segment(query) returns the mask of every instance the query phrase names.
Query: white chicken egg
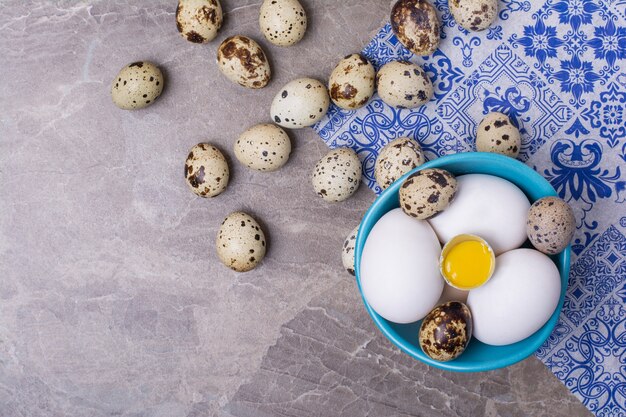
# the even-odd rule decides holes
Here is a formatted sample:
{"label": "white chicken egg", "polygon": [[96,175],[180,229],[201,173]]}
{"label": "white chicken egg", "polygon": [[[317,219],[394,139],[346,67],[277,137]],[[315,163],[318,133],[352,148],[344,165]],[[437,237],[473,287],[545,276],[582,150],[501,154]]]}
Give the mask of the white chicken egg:
{"label": "white chicken egg", "polygon": [[420,320],[430,312],[441,296],[444,284],[439,271],[439,258],[441,247],[434,232],[428,222],[412,218],[406,215],[399,208],[390,211],[378,220],[368,236],[363,250],[360,266],[360,281],[363,294],[369,305],[382,317],[395,323],[410,323]]}
{"label": "white chicken egg", "polygon": [[535,250],[522,248],[506,252],[496,258],[496,268],[490,280],[482,286],[470,291],[467,302],[473,317],[473,335],[483,343],[500,346],[518,342],[533,334],[547,322],[557,306],[560,297],[561,285],[559,272],[553,261],[547,256]]}
{"label": "white chicken egg", "polygon": [[526,224],[527,214],[530,207],[530,202],[523,192],[513,184],[501,178],[489,175],[479,174],[470,174],[457,177],[457,193],[451,204],[443,211],[429,220],[430,224],[443,244],[459,234],[472,234],[480,236],[488,242],[497,255],[516,248],[522,245],[526,239]]}

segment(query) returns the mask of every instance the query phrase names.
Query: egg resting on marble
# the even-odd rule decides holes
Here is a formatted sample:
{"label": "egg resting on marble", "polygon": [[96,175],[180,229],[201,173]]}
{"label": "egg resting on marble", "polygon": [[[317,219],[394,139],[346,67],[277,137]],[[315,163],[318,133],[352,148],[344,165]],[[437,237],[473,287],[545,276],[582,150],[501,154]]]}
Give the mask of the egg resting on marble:
{"label": "egg resting on marble", "polygon": [[406,137],[402,137],[391,141],[384,146],[376,159],[374,175],[377,183],[382,189],[385,189],[398,179],[411,170],[421,165],[425,162],[424,154],[420,145],[417,141]]}
{"label": "egg resting on marble", "polygon": [[264,171],[269,172],[277,170],[287,163],[291,150],[291,142],[286,132],[281,128],[273,124],[258,124],[248,129],[239,136],[234,145],[234,152],[237,159],[249,168],[259,171]]}
{"label": "egg resting on marble", "polygon": [[399,191],[400,206],[405,213],[410,216],[421,220],[430,219],[448,207],[455,197],[457,190],[457,182],[455,177],[448,171],[436,168],[424,169],[416,172],[407,177],[402,184]]}
{"label": "egg resting on marble", "polygon": [[140,61],[129,64],[120,70],[112,84],[111,91],[112,100],[117,107],[126,110],[140,109],[146,107],[155,101],[160,95],[163,89],[164,84],[162,72],[155,64],[147,61]]}
{"label": "egg resting on marble", "polygon": [[431,358],[438,361],[449,361],[455,359],[463,353],[469,344],[472,334],[472,316],[470,310],[464,303],[457,301],[452,301],[436,306],[423,320],[419,332],[419,344],[424,353]]}
{"label": "egg resting on marble", "polygon": [[367,104],[367,103],[374,93],[375,85],[375,70],[372,64],[360,54],[352,54],[343,58],[337,65],[332,72],[329,78],[329,86],[330,96],[333,102],[342,109],[352,110],[360,108]]}
{"label": "egg resting on marble", "polygon": [[218,256],[222,263],[232,269],[238,272],[245,272],[254,268],[261,262],[265,255],[266,251],[266,242],[264,233],[257,221],[248,214],[241,212],[235,212],[228,215],[222,223],[217,235],[216,246]]}
{"label": "egg resting on marble", "polygon": [[473,31],[480,31],[488,28],[496,20],[498,9],[498,0],[449,0],[448,4],[451,13],[457,23],[465,29]]}
{"label": "egg resting on marble", "polygon": [[246,36],[236,35],[225,39],[220,45],[217,52],[217,59],[218,67],[223,74],[231,81],[247,88],[256,89],[263,88],[269,83],[271,76],[271,71],[269,63],[264,52],[258,43]]}
{"label": "egg resting on marble", "polygon": [[433,54],[439,45],[440,37],[440,25],[439,18],[435,9],[427,0],[398,0],[392,8],[391,17],[391,26],[399,41],[408,49],[415,54],[423,56]]}
{"label": "egg resting on marble", "polygon": [[527,227],[527,234],[529,239],[535,248],[544,253],[549,254],[556,254],[561,252],[570,244],[576,229],[576,220],[572,209],[565,201],[557,197],[550,196],[538,200],[532,204],[528,212]]}
{"label": "egg resting on marble", "polygon": [[393,107],[402,108],[415,108],[425,104],[433,97],[434,91],[431,80],[420,66],[407,61],[392,61],[381,67],[377,75],[377,84],[378,94],[385,103]]}
{"label": "egg resting on marble", "polygon": [[330,102],[328,92],[325,85],[317,80],[309,78],[299,78],[291,81],[281,88],[274,98],[271,105],[270,114],[273,121],[279,125],[286,128],[299,128],[311,126],[321,119],[327,112]]}
{"label": "egg resting on marble", "polygon": [[313,186],[316,193],[326,201],[331,202],[339,202],[345,200],[355,193],[360,184],[362,173],[362,168],[361,163],[357,155],[352,149],[346,148],[337,148],[329,152],[316,163],[311,177]]}
{"label": "egg resting on marble", "polygon": [[189,153],[185,165],[185,178],[190,189],[197,195],[203,197],[213,197],[218,195],[226,189],[229,179],[229,168],[226,160],[222,153],[213,145],[206,143],[199,143],[192,148]]}
{"label": "egg resting on marble", "polygon": [[514,158],[518,157],[521,147],[521,136],[518,128],[514,126],[508,116],[499,112],[491,112],[485,116],[478,126],[476,137],[476,147],[479,152],[486,152],[499,153]]}
{"label": "egg resting on marble", "polygon": [[296,0],[265,0],[262,4],[260,9],[259,22],[260,29],[266,39],[273,44],[279,46],[290,46],[299,42],[303,37],[307,28],[307,16],[305,11],[301,4]]}
{"label": "egg resting on marble", "polygon": [[219,0],[179,0],[176,12],[176,22],[178,30],[184,38],[193,43],[207,43],[215,38],[223,22],[223,13]]}
{"label": "egg resting on marble", "polygon": [[353,229],[345,240],[343,245],[342,254],[342,262],[343,266],[351,275],[355,275],[355,250],[356,240],[358,233],[359,225]]}

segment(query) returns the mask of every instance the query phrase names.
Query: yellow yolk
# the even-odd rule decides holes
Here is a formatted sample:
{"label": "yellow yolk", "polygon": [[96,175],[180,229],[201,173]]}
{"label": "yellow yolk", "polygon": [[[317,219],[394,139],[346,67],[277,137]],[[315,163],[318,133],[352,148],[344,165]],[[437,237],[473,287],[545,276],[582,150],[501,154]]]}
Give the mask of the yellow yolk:
{"label": "yellow yolk", "polygon": [[485,243],[475,240],[467,240],[459,243],[450,248],[443,261],[443,265],[442,272],[449,283],[454,286],[461,289],[469,289],[477,287],[487,281],[490,276],[492,269],[492,254],[490,249]]}

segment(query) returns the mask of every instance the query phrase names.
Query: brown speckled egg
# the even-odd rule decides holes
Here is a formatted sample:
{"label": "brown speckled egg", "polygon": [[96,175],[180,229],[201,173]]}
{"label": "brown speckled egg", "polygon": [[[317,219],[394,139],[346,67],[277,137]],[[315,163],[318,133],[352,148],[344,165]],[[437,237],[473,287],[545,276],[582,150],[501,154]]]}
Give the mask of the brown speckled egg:
{"label": "brown speckled egg", "polygon": [[557,197],[550,196],[538,200],[529,208],[527,223],[527,234],[529,239],[535,248],[540,251],[547,254],[556,254],[561,252],[570,244],[576,229],[576,220],[572,209],[565,201]]}
{"label": "brown speckled egg", "polygon": [[399,41],[408,49],[415,54],[423,56],[433,54],[439,45],[440,37],[440,25],[439,18],[435,9],[427,0],[398,0],[392,8],[391,19],[391,26]]}
{"label": "brown speckled egg", "polygon": [[375,165],[375,177],[376,181],[381,188],[385,189],[398,179],[411,170],[423,164],[425,160],[421,147],[417,141],[406,137],[402,137],[391,141],[383,147],[378,156]]}
{"label": "brown speckled egg", "polygon": [[237,35],[225,39],[220,45],[217,52],[217,59],[218,67],[223,74],[231,81],[245,87],[253,89],[257,89],[265,87],[271,79],[271,71],[269,63],[264,52],[258,43],[251,39],[245,36]]}
{"label": "brown speckled egg", "polygon": [[378,94],[385,103],[393,107],[402,108],[414,108],[425,104],[433,97],[434,91],[431,80],[422,68],[410,62],[404,61],[393,61],[384,65],[379,71],[377,75]]}
{"label": "brown speckled egg", "polygon": [[164,82],[161,70],[153,63],[146,61],[139,61],[130,64],[122,68],[112,83],[111,92],[112,99],[115,105],[120,108],[126,110],[140,109],[146,107],[155,101],[160,95],[163,89]]}
{"label": "brown speckled egg", "polygon": [[359,226],[358,226],[353,229],[344,242],[342,253],[342,263],[344,267],[351,275],[355,275],[355,247]]}
{"label": "brown speckled egg", "polygon": [[226,189],[229,179],[229,168],[226,160],[221,152],[213,145],[206,143],[199,143],[192,148],[189,153],[185,165],[185,178],[190,189],[196,194],[202,197],[212,197],[218,195]]}
{"label": "brown speckled egg", "polygon": [[264,257],[266,252],[266,242],[264,233],[257,221],[248,214],[241,212],[234,212],[227,216],[223,222],[218,232],[216,243],[217,254],[222,263],[232,269],[238,272],[246,272],[256,267]]}
{"label": "brown speckled egg", "polygon": [[452,360],[461,355],[469,344],[472,334],[472,318],[470,310],[464,303],[456,301],[451,301],[436,307],[424,318],[420,327],[419,336],[420,347],[426,355],[435,360],[444,362]]}
{"label": "brown speckled egg", "polygon": [[279,127],[273,124],[258,124],[248,129],[238,137],[234,146],[234,152],[236,157],[241,163],[254,170],[271,172],[277,170],[281,167],[288,161],[291,150],[291,142],[286,132]]}
{"label": "brown speckled egg", "polygon": [[403,211],[408,215],[415,218],[423,220],[431,218],[445,209],[452,201],[456,195],[457,185],[456,178],[448,171],[436,168],[424,169],[414,173],[407,177],[400,188],[399,194],[400,204]]}
{"label": "brown speckled egg", "polygon": [[331,202],[339,202],[345,200],[355,193],[360,184],[362,173],[362,168],[360,160],[354,150],[347,148],[339,148],[332,150],[319,160],[315,166],[312,175],[312,180],[313,186],[317,194],[325,200]]}
{"label": "brown speckled egg", "polygon": [[448,4],[451,13],[458,24],[464,28],[473,31],[480,31],[489,27],[496,20],[498,9],[498,4],[497,0],[449,0]]}
{"label": "brown speckled egg", "polygon": [[270,110],[270,115],[272,120],[279,125],[286,128],[299,128],[311,126],[323,118],[327,112],[330,102],[328,91],[325,85],[317,80],[309,78],[299,78],[288,83],[280,89],[273,99]]}
{"label": "brown speckled egg", "polygon": [[267,40],[275,45],[282,46],[290,46],[295,44],[303,38],[307,28],[307,16],[305,11],[301,4],[296,0],[266,0],[261,4],[259,19],[259,23],[261,31]]}
{"label": "brown speckled egg", "polygon": [[491,112],[485,116],[478,126],[476,137],[476,147],[479,152],[484,152],[499,153],[514,158],[518,157],[521,147],[521,137],[518,128],[513,125],[508,116],[499,112]]}
{"label": "brown speckled egg", "polygon": [[332,72],[329,78],[329,86],[330,96],[333,102],[338,106],[344,109],[351,110],[361,108],[367,103],[374,93],[375,83],[375,70],[373,66],[369,61],[359,54],[352,54],[347,56],[340,61]]}
{"label": "brown speckled egg", "polygon": [[221,5],[219,0],[179,0],[176,12],[176,21],[178,30],[184,38],[193,43],[207,43],[215,38],[223,22],[223,15]]}

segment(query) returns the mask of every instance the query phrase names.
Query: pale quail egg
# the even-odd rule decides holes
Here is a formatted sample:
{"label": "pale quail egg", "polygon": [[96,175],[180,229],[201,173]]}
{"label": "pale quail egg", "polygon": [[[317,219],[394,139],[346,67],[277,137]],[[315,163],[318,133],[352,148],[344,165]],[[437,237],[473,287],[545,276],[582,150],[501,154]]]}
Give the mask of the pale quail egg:
{"label": "pale quail egg", "polygon": [[330,96],[333,102],[341,108],[349,110],[357,109],[364,106],[374,94],[375,82],[375,70],[373,66],[369,61],[359,54],[352,54],[347,56],[340,61],[332,72],[329,79],[329,86]]}
{"label": "pale quail egg", "polygon": [[260,171],[273,171],[277,170],[287,162],[291,151],[291,145],[289,137],[284,130],[273,124],[259,124],[250,128],[240,135],[236,141],[234,147],[234,152],[237,159],[243,164],[252,169]]}
{"label": "pale quail egg", "polygon": [[384,65],[379,71],[377,75],[378,94],[385,103],[393,107],[402,108],[414,108],[422,105],[426,103],[433,97],[434,91],[432,83],[430,79],[421,67],[409,62],[403,61],[393,61]]}
{"label": "pale quail egg", "polygon": [[266,251],[266,242],[264,233],[257,221],[248,214],[241,212],[234,212],[227,216],[219,229],[216,241],[216,247],[218,256],[222,263],[232,269],[238,272],[245,272],[254,268],[261,262],[265,255]]}
{"label": "pale quail egg", "polygon": [[332,150],[319,160],[314,169],[312,175],[312,180],[313,186],[317,194],[325,200],[331,202],[340,202],[350,197],[358,188],[361,180],[362,172],[362,168],[359,158],[353,150],[348,148],[339,148]]}
{"label": "pale quail egg", "polygon": [[563,200],[557,197],[551,197],[542,198],[533,203],[528,212],[527,227],[527,234],[529,239],[535,248],[544,253],[549,254],[556,254],[561,252],[570,244],[576,229],[576,220],[572,208]]}
{"label": "pale quail egg", "polygon": [[518,156],[521,148],[521,137],[518,128],[513,125],[509,118],[505,114],[497,112],[491,112],[485,116],[477,128],[476,141],[476,147],[479,152],[486,152],[499,153],[514,158]]}
{"label": "pale quail egg", "polygon": [[271,71],[269,63],[264,52],[257,42],[247,37],[238,35],[227,38],[223,41],[218,48],[217,57],[218,69],[229,79],[233,82],[245,87],[255,89],[261,88],[267,85],[271,77]]}
{"label": "pale quail egg", "polygon": [[153,63],[146,61],[139,61],[130,64],[121,69],[112,84],[111,93],[112,99],[115,105],[120,108],[125,110],[140,109],[146,107],[155,101],[160,95],[163,89],[163,76],[161,70]]}
{"label": "pale quail egg", "polygon": [[273,44],[280,46],[288,46],[298,43],[303,37],[307,28],[307,16],[305,11],[301,5],[297,0],[265,0],[260,7],[259,23],[261,31],[267,40]]}
{"label": "pale quail egg", "polygon": [[406,137],[402,137],[391,141],[381,150],[376,160],[374,174],[376,181],[381,188],[385,189],[398,179],[411,170],[423,164],[425,160],[421,147],[417,141]]}
{"label": "pale quail egg", "polygon": [[344,242],[342,253],[342,262],[343,266],[350,274],[355,275],[355,250],[356,240],[358,232],[359,226],[358,226],[353,229]]}
{"label": "pale quail egg", "polygon": [[454,359],[461,355],[467,347],[472,337],[472,316],[470,310],[464,303],[457,301],[452,301],[436,306],[423,320],[419,332],[419,341],[422,351],[431,358],[438,361],[449,361]]}
{"label": "pale quail egg", "polygon": [[436,168],[424,169],[416,172],[407,177],[402,184],[399,193],[400,205],[403,211],[408,215],[415,218],[423,220],[431,218],[445,209],[452,201],[456,195],[457,185],[456,178],[448,171]]}
{"label": "pale quail egg", "polygon": [[190,151],[185,164],[185,177],[189,187],[196,194],[202,197],[212,197],[218,195],[226,189],[229,179],[229,170],[227,162],[222,153],[213,145],[206,143],[199,143],[193,147]]}
{"label": "pale quail egg", "polygon": [[317,80],[309,78],[300,78],[287,83],[276,95],[273,100],[270,111],[271,117],[274,122],[283,127],[290,128],[300,128],[313,125],[325,115],[329,106],[329,96],[326,88],[322,83]]}
{"label": "pale quail egg", "polygon": [[456,22],[465,29],[473,31],[480,31],[489,27],[495,20],[497,16],[498,6],[497,0],[449,0],[448,3],[450,11]]}
{"label": "pale quail egg", "polygon": [[221,6],[219,0],[179,0],[176,12],[176,18],[177,28],[181,35],[191,42],[198,43],[207,43],[215,38],[223,22],[223,15]]}
{"label": "pale quail egg", "polygon": [[392,8],[391,19],[391,26],[399,41],[408,49],[415,54],[423,56],[433,54],[439,45],[440,37],[440,23],[435,8],[426,0],[398,0]]}

